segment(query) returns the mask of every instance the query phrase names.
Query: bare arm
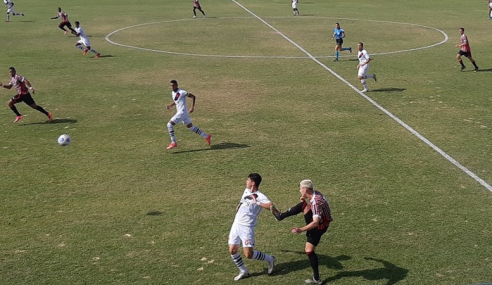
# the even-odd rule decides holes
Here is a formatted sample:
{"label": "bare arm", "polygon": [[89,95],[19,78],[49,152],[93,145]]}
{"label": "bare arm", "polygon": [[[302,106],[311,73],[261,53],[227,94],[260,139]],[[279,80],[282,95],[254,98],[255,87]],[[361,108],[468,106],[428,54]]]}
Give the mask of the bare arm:
{"label": "bare arm", "polygon": [[292,228],[292,233],[296,234],[300,233],[316,228],[319,224],[319,217],[315,217],[317,216],[313,217],[313,221],[307,225],[303,227],[300,228],[296,227]]}
{"label": "bare arm", "polygon": [[194,110],[196,98],[196,96],[191,93],[188,93],[187,96],[192,99],[192,106],[189,110],[189,113],[192,113]]}
{"label": "bare arm", "polygon": [[169,109],[176,105],[174,102],[166,106],[166,109]]}

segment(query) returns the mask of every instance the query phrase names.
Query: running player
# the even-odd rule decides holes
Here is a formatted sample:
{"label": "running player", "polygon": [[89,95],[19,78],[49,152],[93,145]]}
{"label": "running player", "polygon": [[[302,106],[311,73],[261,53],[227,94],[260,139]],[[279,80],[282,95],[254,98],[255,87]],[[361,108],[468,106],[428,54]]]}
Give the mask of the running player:
{"label": "running player", "polygon": [[358,42],[358,54],[359,64],[357,65],[358,73],[358,78],[361,82],[363,86],[363,88],[362,92],[368,92],[368,87],[366,81],[367,78],[372,78],[376,81],[377,81],[376,74],[367,74],[368,68],[369,70],[369,62],[372,60],[366,50],[364,50],[362,42]]}
{"label": "running player", "polygon": [[9,22],[10,20],[10,15],[12,14],[14,16],[24,16],[24,13],[16,13],[14,10],[14,3],[10,0],[3,0],[4,4],[7,9],[7,20],[4,22]]}
{"label": "running player", "polygon": [[24,77],[20,75],[16,74],[16,69],[13,67],[9,67],[9,74],[11,77],[9,84],[3,85],[0,81],[0,85],[7,89],[15,88],[17,92],[17,95],[11,98],[8,103],[9,108],[16,114],[16,118],[13,123],[20,121],[23,117],[23,115],[19,113],[15,105],[16,104],[22,102],[28,105],[32,108],[37,110],[47,116],[49,121],[52,122],[52,114],[48,112],[42,107],[37,105],[29,92],[36,93],[30,82]]}
{"label": "running player", "polygon": [[468,39],[464,32],[464,28],[462,26],[459,30],[460,36],[460,43],[455,46],[460,48],[460,49],[456,57],[461,66],[461,71],[463,71],[466,67],[463,63],[461,57],[464,56],[468,58],[471,61],[475,68],[474,70],[477,71],[479,69],[475,61],[472,57],[471,51]]}
{"label": "running player", "polygon": [[68,18],[68,14],[67,14],[64,12],[63,12],[61,7],[58,7],[58,13],[56,17],[52,17],[51,19],[56,19],[61,18],[61,23],[57,26],[64,31],[64,34],[67,34],[68,31],[64,28],[67,27],[71,32],[71,33],[75,35],[76,33],[77,32],[73,29],[71,24]]}
{"label": "running player", "polygon": [[[178,88],[178,84],[176,80],[170,80],[170,86],[172,90],[172,98],[174,102],[166,106],[166,109],[169,109],[176,105],[176,113],[170,120],[167,125],[168,131],[171,139],[171,143],[167,148],[168,150],[174,148],[178,146],[174,132],[174,127],[177,123],[181,123],[185,124],[188,129],[193,132],[203,137],[206,141],[209,146],[211,142],[211,135],[204,132],[197,127],[193,125],[190,116],[189,118],[189,113],[193,113],[194,109],[196,97],[192,94],[182,89]],[[186,103],[186,97],[192,98],[192,105],[188,112]]]}
{"label": "running player", "polygon": [[[95,54],[96,54],[95,58],[99,58],[100,57],[100,53],[98,53],[95,49],[91,48],[89,40],[87,36],[80,25],[79,21],[75,21],[75,35],[80,37],[80,40],[76,43],[75,47],[84,51],[83,55],[86,55],[88,51],[90,51]],[[85,48],[81,46],[84,44]]]}
{"label": "running player", "polygon": [[345,33],[343,29],[341,29],[340,24],[337,22],[335,25],[334,32],[332,38],[333,40],[334,38],[336,42],[335,51],[335,60],[333,61],[337,62],[339,59],[339,52],[348,50],[351,54],[352,52],[352,47],[342,48],[343,42],[343,38],[345,38]]}

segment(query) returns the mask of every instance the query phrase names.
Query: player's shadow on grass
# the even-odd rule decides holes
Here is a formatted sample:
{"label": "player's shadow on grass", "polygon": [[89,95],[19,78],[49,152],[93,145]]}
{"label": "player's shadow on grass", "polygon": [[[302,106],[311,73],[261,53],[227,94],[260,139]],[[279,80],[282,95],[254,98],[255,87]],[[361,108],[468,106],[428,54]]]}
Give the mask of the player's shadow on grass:
{"label": "player's shadow on grass", "polygon": [[191,150],[177,151],[172,153],[174,154],[187,153],[193,152],[206,151],[214,150],[231,149],[246,148],[250,145],[242,144],[228,142],[224,142],[222,143],[217,144],[213,144],[208,148]]}
{"label": "player's shadow on grass", "polygon": [[149,216],[159,216],[164,214],[163,212],[159,211],[151,211],[146,214]]}
{"label": "player's shadow on grass", "polygon": [[401,267],[396,266],[396,265],[381,259],[373,258],[369,257],[365,257],[366,260],[373,261],[381,263],[384,267],[369,269],[350,271],[345,271],[339,272],[335,275],[322,281],[326,283],[344,278],[351,277],[361,277],[367,280],[374,281],[380,280],[387,279],[386,285],[393,285],[406,278],[407,274],[409,270]]}
{"label": "player's shadow on grass", "polygon": [[[301,251],[282,250],[282,252],[299,254],[301,257],[299,260],[291,262],[281,263],[276,263],[273,275],[282,275],[289,274],[294,271],[297,271],[303,269],[311,268],[308,260],[307,260],[305,252]],[[340,270],[344,268],[341,262],[346,260],[350,260],[351,258],[350,256],[342,255],[335,257],[325,255],[317,254],[319,261],[319,266],[321,267],[325,266],[331,269]]]}
{"label": "player's shadow on grass", "polygon": [[100,55],[100,58],[112,58],[115,56],[111,55],[108,55],[110,54],[106,55],[102,54],[104,55]]}
{"label": "player's shadow on grass", "polygon": [[46,124],[54,124],[67,123],[72,124],[77,123],[77,120],[75,119],[54,119],[50,122],[49,121],[39,122],[35,122],[31,123],[21,124],[21,126],[35,125]]}
{"label": "player's shadow on grass", "polygon": [[406,90],[406,88],[397,88],[392,87],[388,88],[382,88],[369,90],[372,92],[402,92]]}

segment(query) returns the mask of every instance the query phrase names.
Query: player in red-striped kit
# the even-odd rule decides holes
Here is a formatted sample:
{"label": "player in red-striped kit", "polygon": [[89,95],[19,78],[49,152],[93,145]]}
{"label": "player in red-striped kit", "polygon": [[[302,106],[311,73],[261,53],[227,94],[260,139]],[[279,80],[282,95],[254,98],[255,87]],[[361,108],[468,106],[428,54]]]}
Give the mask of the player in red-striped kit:
{"label": "player in red-striped kit", "polygon": [[319,274],[319,263],[318,258],[315,252],[316,247],[319,243],[322,236],[328,229],[330,224],[333,220],[331,214],[331,210],[328,202],[321,192],[314,190],[314,186],[311,180],[304,180],[300,182],[301,202],[294,206],[284,213],[277,210],[275,206],[270,207],[272,213],[278,221],[280,221],[290,216],[296,215],[300,213],[304,213],[306,225],[302,227],[294,227],[291,231],[295,234],[306,232],[307,240],[305,246],[305,252],[308,257],[313,273],[313,277],[305,280],[305,283],[310,284],[322,284]]}
{"label": "player in red-striped kit", "polygon": [[478,66],[477,66],[475,61],[472,57],[471,51],[468,39],[464,32],[464,28],[460,28],[459,30],[460,36],[460,43],[455,46],[460,48],[460,49],[456,57],[459,62],[461,66],[461,71],[465,69],[466,67],[463,63],[461,57],[464,56],[468,58],[471,61],[475,68],[475,71],[478,71]]}
{"label": "player in red-striped kit", "polygon": [[7,89],[15,88],[17,92],[17,95],[11,98],[8,103],[9,108],[16,114],[16,118],[13,123],[20,121],[23,117],[23,115],[19,113],[15,105],[16,104],[22,102],[28,105],[32,108],[37,110],[47,116],[49,121],[52,122],[52,114],[48,112],[42,107],[37,105],[29,92],[35,93],[35,91],[30,82],[24,77],[16,73],[16,69],[13,67],[9,67],[9,74],[11,77],[9,84],[3,85],[0,81],[0,85]]}
{"label": "player in red-striped kit", "polygon": [[73,33],[71,34],[75,34],[76,32],[72,27],[72,26],[68,18],[68,14],[64,12],[63,12],[61,7],[58,7],[58,13],[56,17],[52,17],[51,19],[56,19],[61,18],[61,23],[57,26],[64,31],[64,34],[67,34],[68,31],[64,28],[66,27]]}
{"label": "player in red-striped kit", "polygon": [[206,16],[204,11],[203,11],[199,2],[199,0],[192,0],[193,2],[194,7],[193,8],[193,14],[194,14],[193,18],[196,18],[196,9],[198,9],[202,14],[204,19]]}

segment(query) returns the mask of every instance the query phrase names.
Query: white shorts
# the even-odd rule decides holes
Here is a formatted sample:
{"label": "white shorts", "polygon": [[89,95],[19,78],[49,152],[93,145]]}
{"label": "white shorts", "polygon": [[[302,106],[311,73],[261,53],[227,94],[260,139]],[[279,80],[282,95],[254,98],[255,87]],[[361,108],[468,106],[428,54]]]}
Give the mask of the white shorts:
{"label": "white shorts", "polygon": [[239,245],[242,241],[242,247],[245,248],[250,247],[254,247],[255,245],[255,241],[254,237],[255,231],[254,227],[247,226],[236,224],[238,223],[233,223],[230,232],[228,242],[229,245]]}
{"label": "white shorts", "polygon": [[7,14],[12,13],[10,14],[15,14],[14,8],[12,8],[14,7],[10,8],[7,10]]}
{"label": "white shorts", "polygon": [[87,47],[90,46],[90,43],[88,39],[86,38],[82,39],[80,39],[77,43],[83,44],[83,45]]}
{"label": "white shorts", "polygon": [[297,3],[292,3],[292,9],[297,9]]}
{"label": "white shorts", "polygon": [[489,8],[491,8],[492,10],[492,2],[490,3],[489,4]]}
{"label": "white shorts", "polygon": [[364,66],[359,68],[358,71],[358,76],[361,77],[365,77],[365,75],[366,75],[369,68],[369,65],[367,64],[365,65]]}
{"label": "white shorts", "polygon": [[190,118],[188,113],[176,113],[171,119],[175,124],[182,123],[186,125],[192,123],[191,118]]}

